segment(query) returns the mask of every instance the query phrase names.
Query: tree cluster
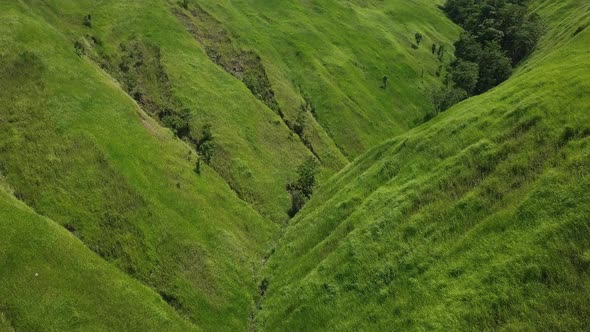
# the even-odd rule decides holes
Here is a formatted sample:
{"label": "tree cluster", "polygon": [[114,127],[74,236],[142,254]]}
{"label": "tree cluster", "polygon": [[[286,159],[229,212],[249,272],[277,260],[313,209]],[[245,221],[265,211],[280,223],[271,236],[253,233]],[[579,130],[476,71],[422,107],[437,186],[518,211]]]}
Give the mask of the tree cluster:
{"label": "tree cluster", "polygon": [[[442,100],[435,103],[435,111],[443,111],[452,105],[449,101],[457,102],[469,96],[482,93],[496,86],[506,80],[511,75],[513,68],[533,51],[543,30],[542,24],[538,15],[529,13],[527,6],[528,0],[448,0],[443,8],[447,15],[465,30],[455,44],[455,59],[449,66],[448,70],[447,87],[435,92],[434,98]],[[437,109],[437,104],[442,109]]]}
{"label": "tree cluster", "polygon": [[288,214],[292,217],[298,212],[311,197],[314,191],[319,164],[312,156],[311,158],[306,159],[304,163],[299,166],[297,172],[298,176],[297,180],[288,184],[286,188],[291,195],[292,207]]}

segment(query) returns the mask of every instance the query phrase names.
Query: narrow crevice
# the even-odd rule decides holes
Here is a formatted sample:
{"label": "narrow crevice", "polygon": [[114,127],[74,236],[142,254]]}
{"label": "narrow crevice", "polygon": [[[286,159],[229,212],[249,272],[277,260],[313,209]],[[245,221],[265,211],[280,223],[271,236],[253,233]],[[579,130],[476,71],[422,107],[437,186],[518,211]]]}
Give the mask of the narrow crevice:
{"label": "narrow crevice", "polygon": [[[277,102],[275,94],[261,59],[259,55],[252,51],[239,48],[234,44],[232,36],[225,29],[222,24],[197,4],[192,3],[186,7],[176,6],[171,8],[172,13],[203,48],[209,59],[228,73],[245,84],[255,98],[259,100],[276,113],[290,130],[298,135],[305,147],[321,162],[320,157],[304,134],[296,130],[294,125],[289,121]],[[308,100],[302,107],[309,105]]]}

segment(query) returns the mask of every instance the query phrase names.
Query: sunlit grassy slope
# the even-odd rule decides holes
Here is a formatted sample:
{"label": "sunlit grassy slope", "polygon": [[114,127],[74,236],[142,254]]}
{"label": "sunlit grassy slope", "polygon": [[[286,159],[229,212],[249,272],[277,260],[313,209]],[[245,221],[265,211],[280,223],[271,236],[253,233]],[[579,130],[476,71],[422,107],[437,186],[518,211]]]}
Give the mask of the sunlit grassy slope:
{"label": "sunlit grassy slope", "polygon": [[546,1],[533,1],[532,7],[546,20],[547,31],[537,50],[508,81],[490,92],[463,102],[429,122],[372,149],[330,180],[291,224],[267,265],[268,290],[257,322],[267,330],[480,330],[495,329],[518,330],[584,330],[590,322],[590,93],[590,3],[582,0]]}
{"label": "sunlit grassy slope", "polygon": [[[0,0],[0,173],[11,189],[0,197],[0,202],[9,208],[0,221],[13,231],[0,233],[2,254],[0,264],[13,264],[3,270],[2,281],[13,280],[34,270],[45,270],[38,277],[46,283],[64,277],[55,287],[24,288],[16,284],[4,289],[0,302],[0,325],[24,329],[47,327],[62,330],[136,328],[140,330],[194,327],[209,330],[244,330],[251,324],[260,260],[279,223],[286,219],[290,201],[284,186],[295,177],[295,168],[312,154],[322,162],[322,180],[344,167],[349,159],[388,136],[399,133],[420,122],[427,104],[423,92],[438,80],[433,74],[440,62],[430,51],[431,42],[449,45],[458,30],[427,1],[349,2],[323,6],[306,3],[225,2],[190,1],[186,9],[174,1],[144,0],[128,1]],[[156,121],[126,91],[121,59],[132,55],[141,71],[137,89],[154,103],[190,110],[192,130],[211,123],[217,148],[210,167],[204,165],[201,176],[195,173],[196,153]],[[43,265],[39,257],[66,254],[54,246],[27,250],[26,237],[43,239],[49,235],[58,243],[77,247],[68,258]],[[87,277],[87,259],[112,275],[94,286]],[[56,309],[31,308],[36,300],[29,291],[63,291],[59,297],[41,293],[34,295],[56,303]],[[236,63],[236,74],[218,64],[208,49],[210,45]],[[305,142],[292,128],[304,108]],[[240,78],[240,67],[253,61],[255,77]],[[412,36],[418,30],[427,36],[421,47],[412,49]],[[274,101],[254,93],[257,86],[274,91]],[[139,289],[127,300],[118,288]],[[202,41],[194,26],[213,32]],[[10,227],[21,219],[20,214],[29,214],[21,227]],[[380,88],[382,76],[388,75],[388,87]],[[134,301],[126,317],[124,301]],[[91,306],[101,307],[93,315],[85,312]],[[110,285],[109,278],[120,278],[122,284]],[[91,24],[83,25],[85,15],[92,15]],[[419,21],[408,15],[422,10]],[[14,205],[26,212],[13,212]],[[91,287],[100,297],[82,287]],[[251,10],[258,7],[256,18]]]}
{"label": "sunlit grassy slope", "polygon": [[[47,22],[73,44],[77,41],[108,60],[114,61],[122,55],[121,45],[133,41],[152,44],[161,49],[163,67],[170,80],[172,98],[193,114],[193,128],[211,123],[218,148],[211,165],[240,196],[271,221],[284,221],[290,203],[284,185],[293,179],[295,168],[313,153],[322,163],[322,178],[326,178],[346,165],[349,159],[373,146],[420,123],[430,107],[426,90],[440,80],[434,75],[441,63],[431,51],[431,44],[444,45],[449,53],[451,40],[458,34],[457,28],[445,18],[431,1],[341,2],[323,3],[290,1],[281,4],[265,1],[189,1],[188,9],[183,9],[177,1],[77,1],[51,0],[43,3],[24,1],[30,13]],[[236,55],[236,50],[251,52],[260,59],[279,109],[271,109],[241,82],[226,72],[207,56],[206,48],[211,42],[220,44],[214,51]],[[303,114],[308,148],[288,126],[296,122],[302,106],[308,104],[308,111]],[[194,29],[212,32],[205,41],[195,38],[189,31]],[[190,16],[198,9],[194,27],[181,24],[181,17]],[[416,31],[426,36],[419,49],[412,48]],[[82,17],[92,14],[92,28],[84,27]],[[236,56],[234,66],[249,66]],[[388,76],[387,88],[381,88],[383,76]],[[164,94],[162,90],[154,89],[153,94]]]}
{"label": "sunlit grassy slope", "polygon": [[0,183],[0,233],[0,253],[2,257],[0,265],[0,331],[28,330],[70,330],[74,329],[93,330],[168,330],[187,331],[196,328],[184,320],[153,291],[122,273],[86,248],[81,242],[56,223],[38,215],[13,197],[4,183]]}
{"label": "sunlit grassy slope", "polygon": [[[421,126],[430,106],[426,91],[440,81],[435,74],[442,62],[431,52],[433,43],[447,47],[447,60],[459,31],[435,6],[443,1],[413,0],[351,1],[190,0],[185,8],[174,0],[0,0],[0,330],[229,330],[336,330],[583,329],[589,324],[590,214],[590,95],[590,4],[582,0],[533,0],[533,7],[547,22],[547,32],[536,53],[519,68],[513,78],[487,94],[466,101]],[[196,152],[147,113],[160,106],[190,110],[192,130],[211,123],[217,149],[211,163],[195,174]],[[322,162],[319,192],[290,224],[275,249],[270,246],[286,218],[290,200],[285,189],[300,162],[313,155]],[[126,86],[122,58],[137,61],[139,98]],[[295,133],[294,125],[303,113],[304,135]],[[426,36],[420,47],[412,47],[416,31]],[[83,17],[90,14],[93,22],[85,27]]]}
{"label": "sunlit grassy slope", "polygon": [[[1,216],[0,249],[1,282],[0,310],[14,327],[25,330],[55,326],[56,330],[82,329],[123,330],[127,328],[162,330],[167,325],[184,330],[187,321],[206,330],[243,330],[247,328],[256,281],[254,273],[274,226],[236,196],[224,180],[207,166],[199,177],[194,172],[194,154],[168,130],[162,128],[142,111],[99,67],[75,53],[68,37],[32,11],[24,2],[2,1],[0,5],[0,170],[15,196],[39,214],[62,226],[86,245],[87,249],[55,225],[31,212],[7,211]],[[35,271],[39,271],[39,285],[25,285]],[[127,278],[106,267],[106,262],[126,273]],[[15,204],[3,194],[0,201],[9,208]],[[88,249],[98,253],[103,260],[89,253]],[[101,275],[92,276],[93,270]]]}
{"label": "sunlit grassy slope", "polygon": [[[440,62],[432,52],[432,44],[445,45],[447,61],[452,53],[451,44],[458,34],[458,28],[447,19],[437,7],[442,1],[357,0],[349,1],[284,1],[279,4],[271,0],[243,0],[223,2],[212,0],[197,1],[226,25],[246,48],[256,50],[262,57],[275,88],[279,103],[291,118],[299,105],[297,101],[299,95],[307,96],[315,107],[317,120],[345,155],[352,159],[369,148],[422,122],[425,114],[431,107],[426,91],[438,80],[435,75]],[[415,32],[421,32],[425,37],[418,49],[413,48]],[[388,87],[381,89],[383,76],[388,76]]]}

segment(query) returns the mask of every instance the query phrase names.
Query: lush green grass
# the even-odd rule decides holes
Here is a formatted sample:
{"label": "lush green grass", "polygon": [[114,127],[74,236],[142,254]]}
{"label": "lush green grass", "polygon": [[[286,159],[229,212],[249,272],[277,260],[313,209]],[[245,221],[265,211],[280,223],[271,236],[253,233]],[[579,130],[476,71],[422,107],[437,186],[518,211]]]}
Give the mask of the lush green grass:
{"label": "lush green grass", "polygon": [[[194,153],[189,155],[189,148],[147,116],[113,81],[93,63],[76,55],[70,40],[23,4],[11,2],[0,4],[2,56],[0,70],[0,169],[16,195],[39,214],[50,218],[68,229],[86,245],[122,271],[159,293],[178,313],[204,329],[246,329],[256,283],[254,274],[266,243],[275,227],[237,197],[222,178],[208,167],[200,177],[194,173]],[[11,296],[0,297],[0,306],[10,308],[5,313],[17,326],[52,325],[50,312],[33,320],[34,316],[16,315],[20,298],[27,300],[27,289],[14,288]],[[147,310],[119,320],[129,319],[129,325],[155,321]],[[124,314],[125,309],[111,304],[96,298],[96,305],[113,315]],[[31,253],[25,246],[26,228],[17,233],[23,249],[20,253],[25,264]],[[51,266],[53,275],[72,275],[57,264]],[[80,325],[81,330],[102,324],[90,318]],[[13,277],[25,272],[26,265],[7,270]],[[92,282],[81,275],[77,283],[92,287]],[[5,227],[16,220],[1,218]],[[76,297],[93,297],[72,291]],[[13,260],[18,260],[19,251],[15,251]],[[44,235],[31,233],[31,237]],[[8,243],[13,247],[20,243]]]}
{"label": "lush green grass", "polygon": [[[192,330],[328,330],[583,329],[589,322],[590,229],[587,222],[590,211],[590,145],[589,84],[590,6],[584,0],[534,1],[533,7],[546,19],[548,30],[536,53],[519,68],[513,78],[487,94],[470,99],[421,126],[430,106],[426,91],[440,82],[435,74],[441,63],[431,51],[432,42],[445,45],[449,53],[459,30],[435,7],[442,1],[370,0],[335,1],[197,0],[183,10],[175,0],[33,1],[0,1],[0,330]],[[218,149],[210,165],[195,174],[196,153],[145,112],[125,91],[123,70],[118,65],[128,52],[120,45],[135,45],[142,53],[135,84],[158,106],[190,109],[192,130],[211,122]],[[294,179],[296,166],[314,153],[322,163],[319,191],[287,229],[275,249],[271,246],[290,205],[285,185]],[[305,134],[311,149],[291,129],[305,103]],[[263,300],[255,293],[265,277],[269,287]],[[426,35],[421,47],[412,47],[415,31]],[[92,28],[82,24],[86,14],[92,14]],[[197,4],[209,14],[191,14]],[[261,257],[272,255],[261,273]],[[388,76],[388,87],[381,89],[383,75]],[[76,55],[75,42],[86,54]]]}
{"label": "lush green grass", "polygon": [[[266,1],[239,1],[220,5],[215,1],[189,2],[189,11],[181,9],[178,1],[108,1],[104,2],[51,0],[40,4],[24,0],[28,10],[60,33],[73,45],[76,41],[87,49],[87,60],[116,67],[116,61],[123,55],[120,45],[135,41],[160,47],[162,66],[170,80],[171,98],[182,108],[189,108],[194,116],[191,125],[195,129],[206,123],[211,123],[218,147],[212,166],[238,194],[265,217],[276,222],[285,221],[289,205],[289,198],[284,186],[293,179],[296,167],[313,152],[322,162],[322,179],[326,179],[348,163],[347,156],[353,157],[373,146],[420,123],[430,106],[426,91],[439,80],[434,75],[440,63],[430,50],[432,43],[443,44],[450,50],[450,42],[458,33],[457,28],[445,18],[430,1],[411,2],[392,0],[382,3],[369,2],[316,4],[291,2],[277,6]],[[188,13],[196,8],[197,4],[209,12],[209,17],[198,25],[199,29],[213,31],[215,37],[224,32],[229,38],[217,51],[239,55],[238,49],[260,57],[282,115],[256,98],[244,84],[210,60],[203,48],[211,43],[192,36],[173,13],[178,11]],[[293,124],[306,101],[310,102],[315,112],[305,112],[305,134],[312,151],[285,124]],[[426,37],[419,49],[412,48],[415,31],[421,31]],[[145,88],[157,100],[159,91],[150,80],[144,80]],[[83,26],[83,16],[92,14],[92,28]],[[388,75],[388,87],[381,90],[382,78]],[[250,78],[254,85],[261,83],[259,78]],[[114,78],[120,78],[111,70],[107,70]]]}
{"label": "lush green grass", "polygon": [[0,253],[2,257],[0,264],[0,330],[4,331],[19,330],[133,330],[152,331],[171,330],[184,331],[197,329],[187,321],[183,319],[153,291],[122,273],[86,248],[81,242],[56,223],[38,215],[24,204],[11,197],[7,187],[1,182],[0,197]]}
{"label": "lush green grass", "polygon": [[[212,0],[197,1],[227,26],[247,49],[253,49],[261,55],[277,94],[279,104],[291,118],[295,117],[301,95],[307,95],[315,107],[318,121],[346,156],[354,158],[369,148],[422,122],[423,117],[431,107],[426,91],[439,80],[434,76],[440,63],[431,52],[432,43],[441,44],[452,54],[451,42],[458,34],[458,29],[435,7],[442,1],[401,1],[397,0],[377,1],[287,1],[278,5],[272,0],[241,0],[224,3]],[[421,32],[425,37],[418,49],[412,48],[415,32]],[[388,77],[388,88],[381,89],[383,75]]]}
{"label": "lush green grass", "polygon": [[269,330],[453,330],[486,329],[581,330],[588,325],[590,294],[590,228],[588,222],[590,214],[590,117],[588,111],[590,84],[590,31],[581,29],[589,24],[590,6],[585,0],[536,1],[533,7],[545,18],[548,31],[537,51],[510,80],[488,93],[460,104],[426,124],[399,136],[370,151],[330,180],[292,223],[267,265],[268,291],[259,314],[259,324]]}

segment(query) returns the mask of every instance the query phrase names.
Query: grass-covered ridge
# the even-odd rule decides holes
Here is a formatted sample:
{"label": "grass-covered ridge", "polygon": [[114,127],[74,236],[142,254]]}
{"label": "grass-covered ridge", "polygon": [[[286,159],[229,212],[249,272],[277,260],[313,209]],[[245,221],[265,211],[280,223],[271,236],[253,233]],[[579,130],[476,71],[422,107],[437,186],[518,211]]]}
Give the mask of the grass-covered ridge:
{"label": "grass-covered ridge", "polygon": [[179,331],[196,330],[187,320],[183,319],[153,291],[122,273],[86,248],[81,242],[56,223],[38,215],[24,204],[16,200],[4,182],[0,179],[0,230],[2,234],[0,241],[2,260],[0,264],[0,298],[0,331],[35,330],[71,330],[75,329],[94,330],[175,330]]}
{"label": "grass-covered ridge", "polygon": [[437,118],[370,151],[330,180],[295,219],[267,265],[268,290],[258,320],[267,330],[287,329],[398,330],[513,329],[570,330],[583,329],[588,323],[590,229],[588,223],[590,196],[590,117],[587,111],[590,61],[588,54],[590,5],[584,1],[533,1],[532,6],[545,21],[548,29],[537,50],[509,80],[492,91],[459,104]]}
{"label": "grass-covered ridge", "polygon": [[[150,311],[139,302],[132,316],[113,317],[113,322],[100,322],[100,317],[80,314],[86,320],[73,318],[55,326],[60,330],[94,328],[108,330],[132,326],[161,331],[166,320],[182,329],[190,324],[203,329],[247,329],[255,285],[255,271],[274,226],[236,196],[225,181],[210,168],[205,167],[200,177],[194,171],[194,156],[189,147],[151,118],[96,64],[76,54],[72,41],[24,4],[11,2],[0,4],[3,52],[0,61],[0,101],[3,106],[0,115],[0,170],[15,196],[39,214],[61,225],[86,245],[86,252],[68,259],[79,257],[78,264],[86,264],[89,249],[102,256],[101,270],[108,264],[127,274],[126,284],[142,283],[147,304],[159,299]],[[14,327],[54,326],[55,316],[50,311],[36,317],[19,302],[29,298],[26,287],[13,287],[0,300],[1,310]],[[2,231],[2,252],[11,248],[12,260],[22,259],[21,265],[10,265],[8,278],[38,267],[42,262],[28,258],[31,253],[25,249],[27,228],[13,230],[17,235]],[[63,294],[63,303],[82,301],[101,307],[102,315],[124,313],[124,299],[118,304],[108,299],[119,291],[106,284],[91,285],[87,279],[71,280],[105,294],[104,300],[86,298],[83,291]],[[71,271],[57,263],[48,267],[55,278],[61,275],[75,278],[78,269]],[[20,217],[7,214],[0,219],[4,228],[18,222]],[[45,230],[32,227],[30,237],[43,237]],[[61,314],[65,320],[72,314],[65,306]],[[152,317],[154,309],[162,311],[163,318]],[[45,255],[51,255],[51,249],[36,248]],[[23,250],[15,250],[20,240]],[[9,264],[3,254],[1,264]],[[38,295],[51,298],[50,293]]]}
{"label": "grass-covered ridge", "polygon": [[[345,155],[352,159],[369,148],[420,123],[431,106],[426,92],[440,79],[435,74],[441,63],[436,55],[431,52],[432,43],[447,50],[444,56],[448,60],[452,52],[452,42],[459,32],[437,7],[443,1],[401,1],[397,0],[377,1],[288,1],[280,4],[267,0],[240,0],[222,4],[217,1],[205,0],[197,3],[225,25],[245,49],[254,50],[259,54],[275,91],[278,103],[288,120],[294,121],[303,96],[314,105],[314,117],[321,127],[317,139],[312,131],[312,144],[321,146],[318,141],[326,132]],[[424,37],[419,47],[415,46],[415,32],[420,32]],[[388,78],[387,87],[382,88],[384,75]]]}

